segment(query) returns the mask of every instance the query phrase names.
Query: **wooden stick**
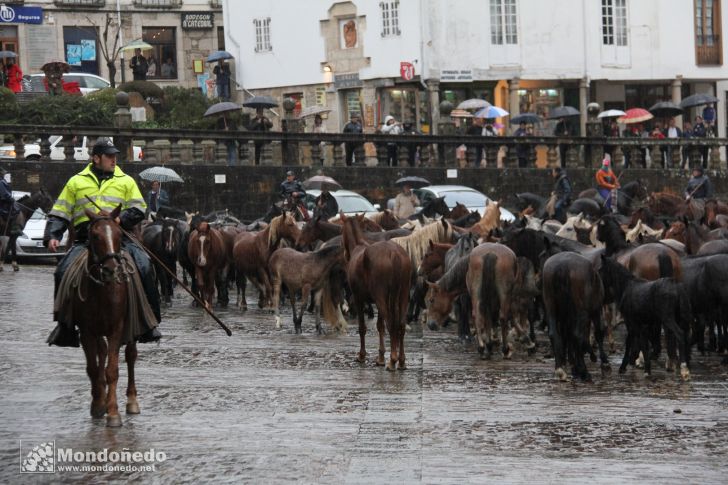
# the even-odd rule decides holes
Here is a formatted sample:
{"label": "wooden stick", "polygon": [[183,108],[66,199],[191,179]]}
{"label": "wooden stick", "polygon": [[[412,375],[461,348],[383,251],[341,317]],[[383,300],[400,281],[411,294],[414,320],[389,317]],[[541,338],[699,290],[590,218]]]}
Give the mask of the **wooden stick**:
{"label": "wooden stick", "polygon": [[[146,248],[143,243],[136,238],[133,234],[119,226],[122,232],[126,236],[138,245],[176,281],[185,291],[191,295],[214,320],[218,323],[228,336],[232,335],[231,330],[208,308],[207,303],[203,301],[200,297],[193,292],[177,277],[176,273],[171,271],[159,258]],[[102,210],[92,199],[87,196],[86,198],[99,210]]]}

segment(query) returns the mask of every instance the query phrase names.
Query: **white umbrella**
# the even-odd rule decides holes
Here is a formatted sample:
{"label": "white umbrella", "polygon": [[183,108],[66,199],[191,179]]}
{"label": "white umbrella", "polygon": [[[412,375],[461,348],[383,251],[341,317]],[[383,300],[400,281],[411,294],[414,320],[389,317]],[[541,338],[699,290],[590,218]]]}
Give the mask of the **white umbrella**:
{"label": "white umbrella", "polygon": [[486,108],[491,106],[491,104],[485,100],[477,98],[473,98],[464,101],[457,105],[456,109],[467,110],[473,110]]}
{"label": "white umbrella", "polygon": [[303,118],[317,115],[318,114],[329,113],[333,109],[321,106],[315,105],[314,106],[310,106],[302,109],[298,117],[299,118]]}
{"label": "white umbrella", "polygon": [[602,112],[598,114],[597,118],[605,118],[620,117],[625,115],[626,113],[624,111],[616,109],[611,109]]}
{"label": "white umbrella", "polygon": [[161,183],[174,182],[184,183],[184,180],[173,170],[169,168],[160,166],[154,166],[156,167],[151,167],[139,173],[140,178],[151,181],[157,181]]}

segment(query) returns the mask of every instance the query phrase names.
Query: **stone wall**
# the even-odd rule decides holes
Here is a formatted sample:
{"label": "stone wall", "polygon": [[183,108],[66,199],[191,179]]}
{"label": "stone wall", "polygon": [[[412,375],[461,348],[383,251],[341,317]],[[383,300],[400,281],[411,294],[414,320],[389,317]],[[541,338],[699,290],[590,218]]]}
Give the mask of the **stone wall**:
{"label": "stone wall", "polygon": [[[173,168],[186,180],[185,184],[165,184],[164,188],[169,192],[174,206],[191,211],[208,212],[214,210],[227,209],[241,219],[252,220],[265,213],[270,204],[278,200],[278,186],[285,178],[287,167],[262,166],[256,167],[233,167],[205,165],[178,165]],[[446,170],[441,168],[338,167],[326,167],[325,174],[334,178],[346,188],[361,193],[374,203],[378,203],[385,207],[387,199],[395,196],[398,190],[392,183],[401,176],[418,175],[426,178],[434,184],[453,184],[466,185],[477,189],[494,199],[502,199],[505,206],[510,207],[515,192],[532,192],[543,195],[550,194],[553,183],[548,171],[536,169],[493,169],[477,168],[457,169],[457,178],[447,178]],[[83,168],[82,164],[59,162],[46,163],[34,162],[0,162],[0,166],[12,172],[14,190],[33,191],[43,186],[54,195],[58,194],[69,177]],[[666,190],[681,193],[689,176],[683,171],[646,170],[630,169],[621,178],[621,182],[626,183],[639,177],[646,181],[650,191]],[[594,169],[570,169],[569,174],[576,192],[593,187]],[[728,199],[728,173],[708,171],[716,195]],[[319,167],[292,167],[302,180],[317,174]],[[132,176],[149,167],[144,164],[129,164],[122,168]],[[143,180],[140,187],[144,194],[150,186]],[[215,183],[216,176],[218,180],[224,178],[224,183]]]}

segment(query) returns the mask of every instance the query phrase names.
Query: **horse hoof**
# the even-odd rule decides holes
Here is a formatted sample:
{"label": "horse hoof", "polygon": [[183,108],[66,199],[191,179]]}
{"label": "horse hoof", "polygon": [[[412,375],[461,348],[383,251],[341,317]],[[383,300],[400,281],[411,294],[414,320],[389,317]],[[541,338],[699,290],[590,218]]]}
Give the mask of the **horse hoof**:
{"label": "horse hoof", "polygon": [[387,361],[386,367],[385,367],[387,371],[394,371],[396,367],[396,362],[390,361],[388,363]]}
{"label": "horse hoof", "polygon": [[609,363],[602,363],[601,365],[601,369],[603,373],[611,373],[611,367]]}
{"label": "horse hoof", "polygon": [[109,427],[121,427],[122,425],[122,421],[120,416],[118,415],[114,415],[116,416],[107,416],[106,426]]}
{"label": "horse hoof", "polygon": [[92,417],[92,418],[97,419],[103,418],[106,413],[106,408],[105,406],[95,407],[92,405],[90,413]]}
{"label": "horse hoof", "polygon": [[366,354],[361,352],[357,354],[356,360],[361,363],[364,363],[366,359]]}
{"label": "horse hoof", "polygon": [[[379,366],[383,366],[385,365],[385,361],[383,357],[378,357],[376,360],[376,365]],[[389,366],[389,364],[386,365]]]}
{"label": "horse hoof", "polygon": [[407,367],[405,363],[400,361],[398,369],[402,371],[407,369]]}
{"label": "horse hoof", "polygon": [[140,414],[140,408],[137,402],[128,402],[126,406],[126,413],[129,414]]}
{"label": "horse hoof", "polygon": [[276,316],[275,319],[275,327],[276,329],[280,329],[281,327],[281,318],[280,316]]}
{"label": "horse hoof", "polygon": [[559,381],[563,382],[567,381],[568,377],[566,372],[565,372],[563,368],[557,368],[555,371],[555,376]]}
{"label": "horse hoof", "polygon": [[688,381],[691,379],[690,372],[687,366],[687,364],[683,363],[680,366],[680,373],[681,377],[684,381]]}
{"label": "horse hoof", "polygon": [[15,264],[12,267],[14,272],[18,272],[19,270],[19,266]]}

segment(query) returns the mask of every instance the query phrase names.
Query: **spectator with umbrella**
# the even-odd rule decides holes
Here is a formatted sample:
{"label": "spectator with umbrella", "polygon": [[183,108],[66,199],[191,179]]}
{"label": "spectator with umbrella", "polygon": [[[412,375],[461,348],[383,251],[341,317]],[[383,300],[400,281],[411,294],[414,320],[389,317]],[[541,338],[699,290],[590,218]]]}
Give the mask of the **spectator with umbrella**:
{"label": "spectator with umbrella", "polygon": [[[357,113],[352,113],[350,117],[350,121],[344,126],[343,133],[356,134],[362,134],[361,116]],[[354,142],[344,142],[345,152],[345,160],[347,166],[351,166],[353,162],[355,148],[361,144]],[[358,163],[361,162],[357,160]]]}
{"label": "spectator with umbrella", "polygon": [[[528,165],[528,146],[525,144],[518,144],[516,147],[516,153],[518,160],[518,165],[521,169]],[[514,133],[514,137],[526,137],[530,136],[527,130],[527,125],[525,120],[520,122],[519,127]]]}
{"label": "spectator with umbrella", "polygon": [[230,82],[231,74],[229,65],[220,58],[217,65],[212,69],[216,79],[217,95],[224,101],[230,101]]}
{"label": "spectator with umbrella", "polygon": [[304,181],[302,185],[304,189],[318,189],[322,192],[314,201],[313,214],[314,218],[319,217],[325,220],[333,217],[337,215],[339,210],[338,204],[335,198],[330,192],[330,190],[336,191],[342,188],[340,184],[334,179],[328,176],[323,175],[319,170],[319,174]]}
{"label": "spectator with umbrella", "polygon": [[6,69],[7,75],[7,80],[6,84],[9,89],[15,93],[21,92],[22,88],[22,83],[23,73],[19,66],[15,62],[15,58],[8,58],[8,64]]}
{"label": "spectator with umbrella", "polygon": [[[256,109],[256,116],[251,121],[249,128],[250,131],[268,132],[272,129],[273,125],[269,118],[264,115],[264,108],[260,107]],[[254,141],[255,149],[255,164],[259,165],[262,151],[263,141]]]}
{"label": "spectator with umbrella", "polygon": [[147,193],[145,197],[145,201],[147,205],[147,213],[156,213],[161,206],[170,206],[170,199],[167,191],[161,188],[161,184],[157,179],[151,182],[151,188]]}
{"label": "spectator with umbrella", "polygon": [[147,214],[151,213],[155,213],[162,207],[170,207],[170,198],[166,190],[161,188],[161,182],[168,183],[172,182],[183,183],[183,179],[173,170],[169,168],[160,166],[147,168],[139,173],[139,177],[144,180],[151,181],[151,189],[145,196],[145,201],[147,205]]}
{"label": "spectator with umbrella", "polygon": [[395,198],[393,214],[399,219],[406,219],[410,216],[415,213],[415,208],[421,204],[418,198],[412,191],[412,186],[425,186],[431,184],[427,180],[420,177],[403,177],[395,182],[395,185],[401,186],[402,190]]}

